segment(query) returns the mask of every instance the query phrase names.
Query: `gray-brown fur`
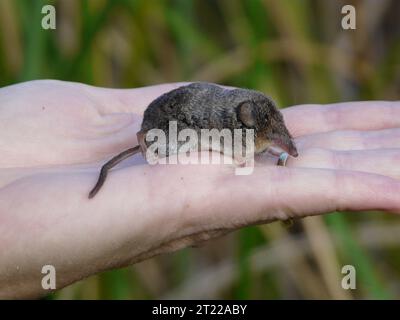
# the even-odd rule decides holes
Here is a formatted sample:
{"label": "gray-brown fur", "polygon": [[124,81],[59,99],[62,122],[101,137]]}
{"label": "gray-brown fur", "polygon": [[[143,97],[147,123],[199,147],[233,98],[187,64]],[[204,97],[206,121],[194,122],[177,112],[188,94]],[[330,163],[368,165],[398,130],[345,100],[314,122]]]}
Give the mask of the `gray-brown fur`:
{"label": "gray-brown fur", "polygon": [[267,146],[266,141],[274,141],[286,147],[292,155],[296,155],[296,149],[291,136],[286,127],[282,115],[270,98],[260,92],[247,89],[226,89],[214,84],[202,82],[198,82],[175,89],[162,95],[153,101],[144,112],[144,117],[141,128],[141,133],[156,128],[168,133],[169,121],[177,121],[178,131],[188,128],[197,130],[204,129],[243,129],[250,128],[255,130],[256,153],[264,152]]}

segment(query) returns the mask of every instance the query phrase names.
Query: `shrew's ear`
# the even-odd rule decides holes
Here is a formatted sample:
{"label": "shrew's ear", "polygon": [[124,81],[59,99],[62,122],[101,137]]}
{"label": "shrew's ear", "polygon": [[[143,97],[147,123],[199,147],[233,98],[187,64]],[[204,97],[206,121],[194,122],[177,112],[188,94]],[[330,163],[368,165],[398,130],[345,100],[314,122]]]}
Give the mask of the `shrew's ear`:
{"label": "shrew's ear", "polygon": [[254,103],[250,101],[247,101],[243,102],[237,107],[238,117],[243,123],[245,126],[250,127],[254,127],[256,124],[256,112],[255,107],[256,107]]}

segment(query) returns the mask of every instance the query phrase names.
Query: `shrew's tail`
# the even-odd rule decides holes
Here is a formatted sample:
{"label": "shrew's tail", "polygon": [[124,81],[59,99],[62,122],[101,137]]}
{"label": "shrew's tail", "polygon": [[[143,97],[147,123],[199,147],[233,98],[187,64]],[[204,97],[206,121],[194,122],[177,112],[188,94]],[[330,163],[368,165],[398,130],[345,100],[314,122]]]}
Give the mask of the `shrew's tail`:
{"label": "shrew's tail", "polygon": [[140,151],[140,146],[136,146],[136,147],[131,148],[124,151],[114,157],[102,166],[97,182],[93,189],[90,192],[88,198],[90,199],[94,197],[101,188],[103,185],[107,177],[108,171],[118,164],[122,161],[132,156],[138,152]]}

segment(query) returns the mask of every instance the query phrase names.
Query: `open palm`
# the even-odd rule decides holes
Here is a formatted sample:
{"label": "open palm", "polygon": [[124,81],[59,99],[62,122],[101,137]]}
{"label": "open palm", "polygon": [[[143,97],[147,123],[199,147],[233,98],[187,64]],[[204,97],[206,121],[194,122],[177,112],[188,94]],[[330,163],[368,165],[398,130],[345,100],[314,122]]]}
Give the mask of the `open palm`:
{"label": "open palm", "polygon": [[148,165],[139,154],[114,170],[96,197],[90,200],[86,197],[97,178],[101,165],[113,155],[137,144],[136,133],[139,129],[144,109],[157,96],[181,85],[171,84],[135,89],[103,89],[80,84],[56,81],[33,81],[0,89],[0,297],[23,297],[44,294],[41,288],[42,266],[51,265],[56,267],[58,288],[100,271],[133,263],[155,255],[183,248],[247,225],[344,210],[380,210],[400,212],[400,102],[358,102],[324,106],[316,105],[295,106],[284,110],[285,121],[296,140],[300,156],[289,160],[288,167],[279,167],[261,161],[250,176],[236,176],[231,166],[217,165]]}

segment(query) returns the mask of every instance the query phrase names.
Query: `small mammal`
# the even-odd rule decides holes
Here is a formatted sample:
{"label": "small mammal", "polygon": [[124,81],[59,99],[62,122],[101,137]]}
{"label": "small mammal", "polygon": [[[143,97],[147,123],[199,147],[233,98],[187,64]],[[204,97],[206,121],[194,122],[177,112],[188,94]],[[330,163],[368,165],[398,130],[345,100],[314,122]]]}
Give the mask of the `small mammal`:
{"label": "small mammal", "polygon": [[[268,152],[276,156],[284,152],[296,157],[297,149],[289,132],[285,125],[282,115],[270,98],[260,92],[247,89],[227,89],[211,83],[197,82],[170,91],[160,96],[150,103],[144,113],[141,129],[137,134],[139,145],[122,152],[103,165],[97,183],[89,194],[89,198],[93,198],[103,185],[109,170],[125,159],[139,152],[145,156],[149,144],[145,138],[147,132],[152,129],[161,129],[168,135],[170,121],[176,121],[178,131],[188,128],[198,131],[202,129],[230,129],[254,129],[254,154]],[[168,156],[168,152],[161,156]]]}

